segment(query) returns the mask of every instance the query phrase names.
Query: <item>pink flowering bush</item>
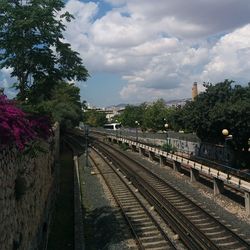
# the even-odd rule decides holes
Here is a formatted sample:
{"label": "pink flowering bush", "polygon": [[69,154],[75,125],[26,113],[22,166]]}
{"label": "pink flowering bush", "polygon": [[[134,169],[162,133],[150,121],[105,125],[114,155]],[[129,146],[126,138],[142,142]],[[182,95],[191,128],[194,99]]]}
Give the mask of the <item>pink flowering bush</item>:
{"label": "pink flowering bush", "polygon": [[13,101],[8,100],[5,95],[0,95],[0,149],[6,146],[15,144],[21,152],[30,142],[31,142],[39,138],[47,139],[51,134],[51,126],[50,122],[47,118],[43,117],[34,117],[27,114],[17,107],[15,105]]}

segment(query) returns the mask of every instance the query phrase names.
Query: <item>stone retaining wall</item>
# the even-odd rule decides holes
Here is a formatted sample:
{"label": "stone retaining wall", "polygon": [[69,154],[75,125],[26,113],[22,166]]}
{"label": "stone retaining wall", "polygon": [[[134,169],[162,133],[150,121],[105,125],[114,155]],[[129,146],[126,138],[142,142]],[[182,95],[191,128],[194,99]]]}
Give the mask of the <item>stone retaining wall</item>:
{"label": "stone retaining wall", "polygon": [[59,127],[55,127],[55,136],[51,139],[49,143],[43,143],[43,147],[46,151],[46,153],[39,152],[37,156],[33,159],[28,156],[21,156],[16,148],[9,148],[0,152],[0,249],[7,250],[13,250],[18,249],[23,250],[44,249],[46,246],[46,241],[48,233],[48,228],[54,200],[55,200],[57,172],[57,162],[59,150]]}

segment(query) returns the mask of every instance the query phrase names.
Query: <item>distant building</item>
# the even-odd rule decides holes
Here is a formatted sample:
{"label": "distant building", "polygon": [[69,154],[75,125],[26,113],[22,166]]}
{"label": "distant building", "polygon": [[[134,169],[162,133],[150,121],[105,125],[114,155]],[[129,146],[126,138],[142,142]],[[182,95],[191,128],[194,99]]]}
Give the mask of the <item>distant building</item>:
{"label": "distant building", "polygon": [[193,101],[198,94],[198,91],[197,82],[194,82],[192,89],[192,99]]}
{"label": "distant building", "polygon": [[120,115],[124,110],[125,109],[120,109],[114,108],[112,109],[106,109],[105,111],[107,120],[110,122],[111,122],[116,115]]}
{"label": "distant building", "polygon": [[184,106],[187,102],[191,100],[191,98],[186,98],[182,99],[174,100],[166,101],[165,103],[167,107],[177,107]]}
{"label": "distant building", "polygon": [[87,109],[83,111],[86,112],[92,110],[93,110],[100,113],[104,113],[108,121],[108,122],[112,122],[114,117],[117,115],[121,114],[124,110],[124,108],[120,107],[113,106],[108,108],[103,108],[92,106],[89,104],[87,104]]}

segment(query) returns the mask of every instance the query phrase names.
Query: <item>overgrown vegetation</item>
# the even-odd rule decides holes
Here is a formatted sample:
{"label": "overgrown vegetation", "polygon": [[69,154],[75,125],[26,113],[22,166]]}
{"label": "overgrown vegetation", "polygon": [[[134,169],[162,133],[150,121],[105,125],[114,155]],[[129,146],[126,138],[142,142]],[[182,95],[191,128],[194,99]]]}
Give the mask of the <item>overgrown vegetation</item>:
{"label": "overgrown vegetation", "polygon": [[244,87],[239,85],[233,85],[233,81],[226,80],[214,85],[210,83],[204,84],[205,88],[205,91],[199,94],[195,100],[188,102],[185,106],[171,107],[167,107],[162,99],[148,105],[144,104],[137,106],[128,105],[120,116],[116,117],[122,122],[123,126],[135,127],[135,121],[139,121],[139,127],[145,130],[157,131],[162,130],[162,131],[166,130],[165,123],[169,126],[166,128],[175,131],[192,132],[197,134],[201,141],[213,143],[225,143],[225,138],[222,133],[222,130],[226,128],[232,136],[231,145],[236,150],[242,150],[247,151],[249,147],[248,142],[250,135],[250,85]]}
{"label": "overgrown vegetation", "polygon": [[70,81],[75,80],[79,81],[86,80],[88,76],[88,72],[82,64],[82,60],[79,56],[79,54],[71,49],[70,44],[64,42],[64,38],[62,33],[65,29],[65,22],[70,22],[73,17],[69,12],[61,13],[62,10],[65,5],[64,1],[60,0],[47,1],[41,0],[19,0],[15,1],[1,0],[0,9],[0,68],[7,68],[11,69],[11,76],[17,78],[15,85],[15,89],[19,90],[18,99],[24,101],[26,97],[33,103],[38,103],[43,100],[51,99],[51,90],[62,81],[66,80]]}
{"label": "overgrown vegetation", "polygon": [[177,150],[176,146],[175,148],[171,143],[166,143],[164,144],[163,144],[161,148],[162,150],[167,152],[170,153],[175,153]]}
{"label": "overgrown vegetation", "polygon": [[52,122],[59,121],[62,132],[63,131],[77,126],[82,119],[82,112],[80,100],[80,89],[72,84],[69,84],[65,82],[61,82],[51,90],[51,100],[45,100],[35,105],[31,102],[27,102],[22,104],[22,108],[28,112],[39,114],[45,114],[50,116]]}
{"label": "overgrown vegetation", "polygon": [[93,127],[99,127],[104,125],[107,121],[106,114],[104,112],[100,112],[96,110],[86,110],[83,115],[83,119],[84,123],[89,125]]}
{"label": "overgrown vegetation", "polygon": [[250,84],[245,87],[238,85],[232,86],[233,81],[226,80],[214,85],[210,83],[204,85],[206,90],[198,95],[195,101],[187,103],[183,108],[179,110],[176,114],[179,120],[179,124],[185,129],[195,132],[202,141],[214,143],[225,143],[225,138],[222,133],[222,129],[227,129],[232,136],[231,144],[234,149],[247,151],[249,147],[248,142],[250,135]]}
{"label": "overgrown vegetation", "polygon": [[[190,101],[183,106],[171,107],[167,107],[162,99],[150,104],[144,103],[138,106],[128,105],[120,116],[114,118],[118,120],[126,127],[138,127],[142,130],[155,131],[164,131],[168,130],[185,133],[193,133],[197,135],[202,142],[225,145],[235,154],[233,166],[246,166],[250,159],[249,153],[250,123],[250,83],[246,86],[237,85],[232,81],[227,80],[216,84],[204,83],[205,91],[199,94],[194,101]],[[164,145],[165,150],[169,152],[172,150],[171,145]],[[226,136],[222,134],[222,129],[227,129],[230,136]],[[137,125],[134,121],[138,121]]]}
{"label": "overgrown vegetation", "polygon": [[[18,106],[25,111],[36,116],[48,116],[53,121],[59,121],[63,130],[73,127],[78,124],[82,117],[79,88],[69,83],[75,81],[85,81],[89,75],[87,70],[83,65],[78,53],[72,50],[70,44],[64,42],[63,32],[66,28],[65,23],[70,22],[73,17],[69,12],[61,12],[65,5],[64,1],[60,0],[51,1],[35,0],[22,0],[12,1],[2,0],[0,6],[0,68],[7,68],[11,70],[11,75],[16,81],[13,87],[18,91],[16,99]],[[19,136],[16,128],[15,133]]]}
{"label": "overgrown vegetation", "polygon": [[0,149],[9,145],[16,145],[20,151],[24,151],[25,147],[29,146],[37,140],[41,138],[45,140],[50,136],[52,132],[51,128],[51,124],[48,118],[40,116],[38,117],[26,113],[16,106],[14,102],[7,99],[6,95],[0,95]]}

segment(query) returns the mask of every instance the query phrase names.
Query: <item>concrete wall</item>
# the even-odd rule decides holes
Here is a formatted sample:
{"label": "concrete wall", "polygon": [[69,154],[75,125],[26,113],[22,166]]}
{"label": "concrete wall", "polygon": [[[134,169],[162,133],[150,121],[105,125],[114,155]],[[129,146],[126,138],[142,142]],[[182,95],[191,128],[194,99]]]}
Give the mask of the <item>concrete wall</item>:
{"label": "concrete wall", "polygon": [[173,146],[177,148],[178,151],[183,152],[189,154],[195,154],[196,151],[199,147],[199,143],[187,141],[182,140],[178,139],[170,138],[164,140],[160,139],[156,139],[146,138],[148,139],[143,138],[139,138],[139,141],[142,142],[150,144],[155,145],[161,146],[167,142]]}
{"label": "concrete wall", "polygon": [[[231,166],[230,165],[233,161],[234,152],[226,145],[218,145],[206,143],[201,143],[195,135],[187,134],[182,134],[172,131],[168,131],[168,138],[166,133],[144,133],[138,132],[138,141],[148,144],[161,146],[167,142],[176,148],[179,153],[183,153],[191,155],[209,160],[218,162],[218,163]],[[128,139],[135,140],[136,135],[135,130],[131,131],[126,130],[112,131],[107,130],[99,128],[97,129],[91,128],[91,131],[95,131],[104,132],[111,135],[119,137],[120,136]],[[190,141],[190,135],[193,138]]]}
{"label": "concrete wall", "polygon": [[205,158],[210,159],[210,160],[219,162],[222,164],[229,164],[234,161],[233,160],[234,153],[227,145],[221,146],[223,145],[215,145],[207,143],[201,143],[201,144],[197,153],[196,151],[196,155]]}
{"label": "concrete wall", "polygon": [[22,250],[39,249],[43,249],[47,243],[48,228],[54,200],[55,200],[57,173],[57,162],[59,150],[59,126],[55,127],[55,137],[50,139],[49,143],[41,144],[47,153],[40,153],[33,159],[28,156],[23,156],[14,148],[9,148],[0,152],[0,249],[7,250],[24,249]]}

